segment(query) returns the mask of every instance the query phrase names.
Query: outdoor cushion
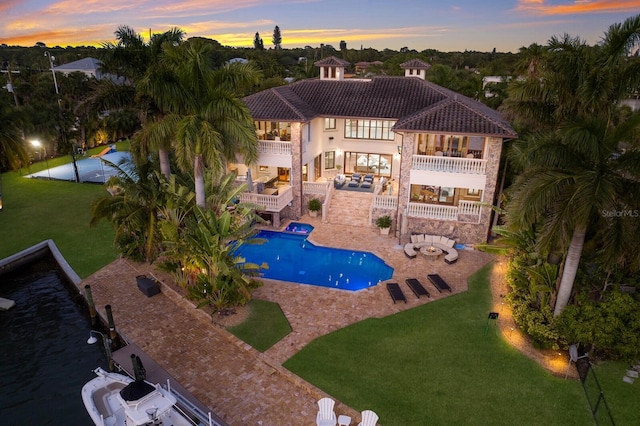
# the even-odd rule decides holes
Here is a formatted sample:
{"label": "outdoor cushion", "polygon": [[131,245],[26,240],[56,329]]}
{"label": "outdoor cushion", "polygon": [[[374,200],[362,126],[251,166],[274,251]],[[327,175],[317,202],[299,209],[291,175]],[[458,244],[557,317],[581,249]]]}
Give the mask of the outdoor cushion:
{"label": "outdoor cushion", "polygon": [[421,243],[425,241],[424,238],[424,234],[418,234],[417,237],[417,243]]}
{"label": "outdoor cushion", "polygon": [[417,241],[417,235],[413,234],[410,238],[411,238],[411,243],[416,243]]}
{"label": "outdoor cushion", "polygon": [[371,188],[372,184],[369,182],[365,180],[360,186],[362,187],[360,188]]}
{"label": "outdoor cushion", "polygon": [[431,235],[424,234],[424,242],[428,244],[432,244],[433,243],[433,239]]}
{"label": "outdoor cushion", "polygon": [[417,255],[417,253],[414,248],[413,243],[407,243],[404,247],[404,251],[406,256],[409,258],[415,258]]}
{"label": "outdoor cushion", "polygon": [[353,181],[353,180],[348,183],[349,188],[350,187],[358,187],[359,184],[358,181]]}
{"label": "outdoor cushion", "polygon": [[446,244],[448,248],[453,248],[455,244],[455,240],[449,239]]}

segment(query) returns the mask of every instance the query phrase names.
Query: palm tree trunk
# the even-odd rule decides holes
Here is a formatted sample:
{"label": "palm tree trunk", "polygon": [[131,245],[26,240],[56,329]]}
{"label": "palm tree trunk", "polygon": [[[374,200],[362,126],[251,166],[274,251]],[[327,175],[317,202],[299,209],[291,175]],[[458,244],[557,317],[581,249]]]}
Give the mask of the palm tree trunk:
{"label": "palm tree trunk", "polygon": [[196,155],[194,159],[194,179],[195,183],[196,203],[199,207],[205,208],[205,200],[204,177],[204,170],[203,160],[201,155]]}
{"label": "palm tree trunk", "polygon": [[170,173],[171,173],[170,169],[169,154],[168,150],[165,148],[159,148],[158,150],[160,166],[160,170],[163,175],[168,179],[170,178]]}
{"label": "palm tree trunk", "polygon": [[573,286],[580,261],[586,234],[586,228],[576,227],[574,230],[568,252],[557,296],[554,312],[554,316],[559,316],[567,305],[572,292]]}

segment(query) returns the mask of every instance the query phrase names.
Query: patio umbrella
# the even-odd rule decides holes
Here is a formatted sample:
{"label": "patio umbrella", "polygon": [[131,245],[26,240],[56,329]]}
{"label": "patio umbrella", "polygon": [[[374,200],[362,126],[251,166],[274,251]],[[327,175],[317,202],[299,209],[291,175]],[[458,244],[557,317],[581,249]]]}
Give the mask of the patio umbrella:
{"label": "patio umbrella", "polygon": [[252,193],[253,191],[253,184],[252,180],[251,169],[247,169],[246,180],[248,188],[248,192]]}

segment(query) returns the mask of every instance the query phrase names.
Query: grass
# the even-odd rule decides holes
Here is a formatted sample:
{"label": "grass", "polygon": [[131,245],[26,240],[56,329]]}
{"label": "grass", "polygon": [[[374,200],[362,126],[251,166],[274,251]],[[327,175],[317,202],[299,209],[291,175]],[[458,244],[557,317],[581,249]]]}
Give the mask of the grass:
{"label": "grass", "polygon": [[[638,401],[640,401],[640,379],[636,379],[634,384],[625,383],[622,379],[625,374],[626,370],[630,368],[629,364],[622,362],[604,362],[596,365],[594,368],[595,373],[602,389],[616,425],[638,425]],[[593,386],[588,386],[588,389],[593,389]]]}
{"label": "grass", "polygon": [[250,300],[248,305],[250,310],[247,319],[242,323],[236,326],[227,328],[230,332],[259,351],[263,352],[271,347],[285,336],[291,331],[291,327],[278,304],[272,302],[257,300]]}
{"label": "grass", "polygon": [[489,282],[490,264],[470,278],[469,291],[381,319],[368,319],[315,340],[284,364],[286,368],[357,410],[371,409],[380,415],[380,423],[390,425],[445,425],[454,424],[477,425],[495,424],[504,425],[576,425],[593,424],[582,388],[578,381],[553,377],[540,366],[514,349],[493,332],[483,334],[491,301]]}
{"label": "grass", "polygon": [[[24,178],[23,175],[36,172],[46,168],[45,162],[31,164],[28,170],[4,173],[2,177],[2,188],[3,208],[0,214],[0,258],[6,257],[47,239],[52,239],[75,271],[83,278],[91,274],[117,258],[118,254],[113,245],[114,232],[110,224],[104,221],[94,228],[89,228],[90,210],[91,202],[98,197],[106,194],[104,186],[100,185]],[[49,168],[71,162],[70,156],[54,158],[48,161]],[[88,155],[98,152],[105,147],[99,147],[91,150]],[[120,144],[117,149],[126,149],[126,144]]]}

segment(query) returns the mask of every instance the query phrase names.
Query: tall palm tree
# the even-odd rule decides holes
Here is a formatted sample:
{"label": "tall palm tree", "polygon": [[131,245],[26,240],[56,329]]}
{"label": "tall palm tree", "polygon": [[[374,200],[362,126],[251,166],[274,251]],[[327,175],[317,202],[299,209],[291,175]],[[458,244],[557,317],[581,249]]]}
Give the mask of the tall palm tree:
{"label": "tall palm tree", "polygon": [[[590,47],[578,38],[568,36],[551,38],[540,74],[513,84],[510,88],[510,100],[505,105],[505,109],[519,119],[538,130],[514,144],[511,160],[520,165],[522,173],[514,182],[508,217],[518,227],[535,227],[541,237],[538,244],[567,250],[553,315],[559,315],[569,302],[586,238],[595,223],[602,223],[603,212],[637,210],[640,197],[638,140],[639,114],[620,119],[619,101],[628,90],[638,89],[638,61],[630,61],[626,55],[638,41],[640,32],[640,15],[628,19],[624,24],[610,26],[601,46]],[[621,251],[629,248],[630,241],[624,239],[624,229],[628,233],[631,223],[611,229],[620,233],[614,237],[601,239],[602,251],[624,256]],[[624,142],[631,148],[622,153],[618,150]]]}
{"label": "tall palm tree", "polygon": [[195,181],[196,203],[201,207],[205,206],[204,168],[210,168],[217,177],[225,173],[226,161],[237,161],[237,155],[241,155],[246,165],[257,161],[258,156],[256,136],[252,118],[248,109],[239,96],[240,91],[249,85],[257,84],[258,74],[252,66],[245,64],[230,65],[214,70],[211,65],[211,46],[200,39],[195,39],[174,47],[168,47],[164,52],[163,63],[173,74],[175,84],[171,84],[172,92],[154,90],[149,93],[156,103],[170,108],[170,112],[163,117],[155,130],[162,138],[172,134],[175,138],[175,153],[179,168],[193,172]]}
{"label": "tall palm tree", "polygon": [[[125,109],[135,105],[139,112],[139,118],[143,125],[143,129],[134,140],[133,149],[139,157],[144,158],[152,151],[158,152],[162,174],[169,179],[170,171],[169,153],[171,148],[171,137],[157,128],[157,124],[163,117],[167,109],[166,102],[155,103],[153,98],[160,99],[168,94],[175,97],[175,93],[170,88],[175,87],[170,80],[171,75],[163,71],[161,61],[164,49],[168,46],[176,46],[183,42],[184,32],[177,28],[151,36],[148,43],[144,43],[143,37],[128,26],[121,26],[115,31],[116,43],[105,43],[102,70],[124,78],[124,84],[120,82],[116,84],[109,80],[101,84],[104,92],[113,94],[108,99],[119,101],[112,105],[108,105],[110,109]],[[136,88],[134,92],[126,89],[127,86]]]}

